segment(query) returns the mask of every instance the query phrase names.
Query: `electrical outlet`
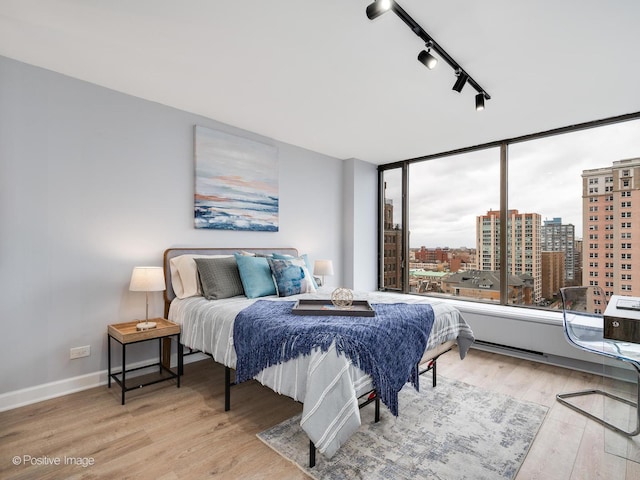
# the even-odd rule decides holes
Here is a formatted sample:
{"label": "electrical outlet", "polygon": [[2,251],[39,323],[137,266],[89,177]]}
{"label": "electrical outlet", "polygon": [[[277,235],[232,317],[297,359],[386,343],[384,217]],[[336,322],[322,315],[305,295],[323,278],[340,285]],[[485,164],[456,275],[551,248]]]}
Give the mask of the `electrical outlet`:
{"label": "electrical outlet", "polygon": [[90,355],[90,345],[85,346],[72,348],[70,350],[70,359],[74,359],[91,356]]}

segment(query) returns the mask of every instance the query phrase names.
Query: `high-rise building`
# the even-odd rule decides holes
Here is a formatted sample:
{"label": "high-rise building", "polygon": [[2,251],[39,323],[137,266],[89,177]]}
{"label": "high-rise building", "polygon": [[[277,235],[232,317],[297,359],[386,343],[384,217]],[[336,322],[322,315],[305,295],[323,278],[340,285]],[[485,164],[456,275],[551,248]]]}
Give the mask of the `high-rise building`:
{"label": "high-rise building", "polygon": [[582,239],[576,239],[574,243],[574,255],[575,259],[574,263],[575,267],[574,273],[575,281],[575,285],[583,285],[582,279],[583,277],[583,249],[584,243]]}
{"label": "high-rise building", "polygon": [[[536,213],[520,213],[516,210],[509,210],[507,221],[507,263],[508,273],[514,275],[529,274],[533,280],[533,296],[532,301],[537,303],[541,298],[541,243],[540,239],[541,223],[541,215]],[[500,212],[491,210],[485,215],[476,217],[476,246],[478,270],[498,271],[500,267]]]}
{"label": "high-rise building", "polygon": [[393,223],[393,201],[390,199],[385,199],[384,212],[384,239],[383,280],[385,288],[396,289],[402,288],[402,231],[401,226]]}
{"label": "high-rise building", "polygon": [[565,270],[566,261],[564,252],[560,251],[541,251],[541,279],[542,297],[548,300],[555,298],[559,298],[559,289],[565,286],[566,275]]}
{"label": "high-rise building", "polygon": [[565,264],[564,267],[564,281],[562,286],[575,284],[575,226],[572,224],[563,224],[561,217],[556,217],[551,220],[545,220],[542,226],[541,235],[542,251],[555,252],[563,252]]}
{"label": "high-rise building", "polygon": [[640,277],[637,273],[640,262],[640,157],[612,162],[612,166],[582,171],[583,187],[583,285],[600,285],[608,295],[623,295],[640,296]]}

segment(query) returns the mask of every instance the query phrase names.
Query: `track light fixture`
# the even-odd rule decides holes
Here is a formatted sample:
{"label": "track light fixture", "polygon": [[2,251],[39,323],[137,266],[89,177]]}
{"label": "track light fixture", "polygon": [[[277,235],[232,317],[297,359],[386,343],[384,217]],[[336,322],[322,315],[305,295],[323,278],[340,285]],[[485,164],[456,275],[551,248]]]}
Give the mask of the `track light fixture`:
{"label": "track light fixture", "polygon": [[391,10],[419,37],[426,43],[426,50],[422,50],[418,55],[418,60],[430,69],[434,68],[438,60],[431,52],[432,50],[450,66],[455,71],[457,78],[453,87],[453,91],[460,92],[468,82],[478,93],[475,98],[476,104],[476,110],[484,110],[485,100],[491,99],[490,95],[431,37],[398,3],[392,0],[375,0],[373,3],[367,6],[366,11],[367,17],[372,20],[378,17],[387,11]]}
{"label": "track light fixture", "polygon": [[426,45],[426,50],[421,51],[418,56],[418,60],[426,66],[427,68],[432,69],[436,66],[438,61],[437,58],[431,55],[430,51],[432,47],[432,42],[428,42]]}
{"label": "track light fixture", "polygon": [[460,93],[465,85],[468,79],[469,78],[467,74],[465,73],[460,69],[456,70],[456,75],[457,79],[452,89],[457,92]]}
{"label": "track light fixture", "polygon": [[387,11],[391,9],[392,4],[392,0],[376,0],[371,4],[367,7],[366,12],[367,15],[370,20],[373,20],[381,15]]}

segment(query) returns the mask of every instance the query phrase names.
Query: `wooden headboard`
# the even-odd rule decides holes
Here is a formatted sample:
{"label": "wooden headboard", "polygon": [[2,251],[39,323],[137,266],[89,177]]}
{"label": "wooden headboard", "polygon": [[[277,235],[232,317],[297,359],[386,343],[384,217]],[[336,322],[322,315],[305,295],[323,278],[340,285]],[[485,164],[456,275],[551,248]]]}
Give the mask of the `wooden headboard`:
{"label": "wooden headboard", "polygon": [[175,293],[173,289],[171,280],[170,259],[185,254],[210,255],[232,255],[240,251],[263,254],[277,253],[287,255],[298,256],[298,249],[288,247],[280,248],[226,248],[204,247],[174,247],[165,250],[164,255],[163,264],[166,288],[164,293],[165,307],[165,319],[168,314],[169,306],[171,302],[175,297]]}

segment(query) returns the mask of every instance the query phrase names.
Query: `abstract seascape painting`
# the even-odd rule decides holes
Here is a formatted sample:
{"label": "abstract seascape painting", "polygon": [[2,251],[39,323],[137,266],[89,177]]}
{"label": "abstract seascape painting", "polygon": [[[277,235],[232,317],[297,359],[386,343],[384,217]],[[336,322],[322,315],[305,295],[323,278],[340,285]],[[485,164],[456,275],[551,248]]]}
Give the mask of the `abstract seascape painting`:
{"label": "abstract seascape painting", "polygon": [[274,146],[203,127],[195,126],[195,228],[204,229],[264,231],[278,232],[279,199],[278,194],[278,149]]}

